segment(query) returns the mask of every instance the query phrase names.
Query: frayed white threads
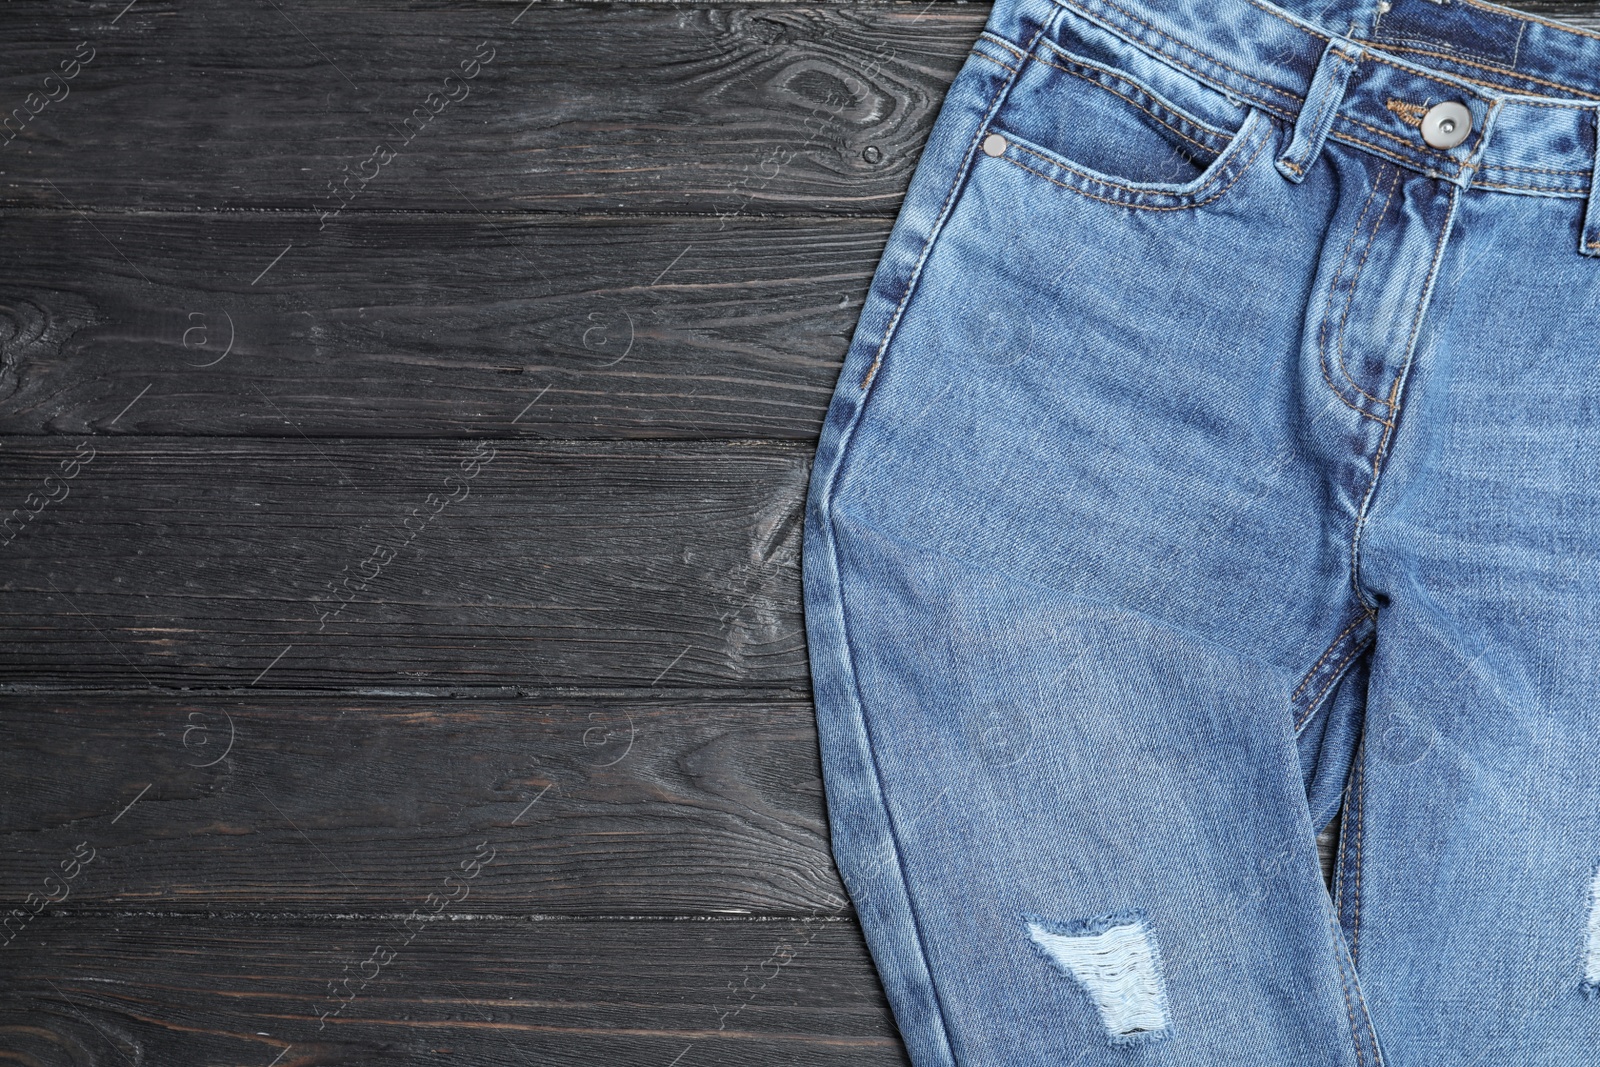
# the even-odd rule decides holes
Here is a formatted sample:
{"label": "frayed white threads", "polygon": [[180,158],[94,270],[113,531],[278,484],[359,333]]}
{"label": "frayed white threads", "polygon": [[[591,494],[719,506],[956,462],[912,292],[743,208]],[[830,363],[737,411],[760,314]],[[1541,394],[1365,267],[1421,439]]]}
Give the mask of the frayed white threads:
{"label": "frayed white threads", "polygon": [[1037,920],[1027,922],[1027,931],[1042,955],[1075,980],[1089,994],[1114,1045],[1147,1040],[1164,1034],[1169,1024],[1158,948],[1141,918],[1129,917],[1120,921],[1115,917],[1069,927]]}

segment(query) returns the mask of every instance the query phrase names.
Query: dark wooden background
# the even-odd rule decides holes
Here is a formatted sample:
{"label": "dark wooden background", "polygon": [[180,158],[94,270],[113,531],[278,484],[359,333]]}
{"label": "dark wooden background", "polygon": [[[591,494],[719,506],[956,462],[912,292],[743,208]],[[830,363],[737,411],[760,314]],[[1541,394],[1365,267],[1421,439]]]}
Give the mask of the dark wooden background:
{"label": "dark wooden background", "polygon": [[989,8],[948,2],[550,5],[466,0],[11,0],[0,8],[0,114],[23,108],[0,149],[0,518],[0,772],[0,1062],[29,1065],[592,1064],[905,1064],[903,1052],[829,854],[799,606],[800,518],[813,443],[871,275],[933,116]]}

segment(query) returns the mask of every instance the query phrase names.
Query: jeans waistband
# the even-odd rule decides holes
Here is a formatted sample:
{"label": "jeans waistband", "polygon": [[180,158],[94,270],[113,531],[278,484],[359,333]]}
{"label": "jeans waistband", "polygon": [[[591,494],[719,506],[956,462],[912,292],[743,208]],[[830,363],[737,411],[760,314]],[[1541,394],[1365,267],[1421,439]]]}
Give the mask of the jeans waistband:
{"label": "jeans waistband", "polygon": [[[1290,122],[1298,120],[1307,99],[1331,82],[1343,88],[1332,115],[1317,117],[1327,137],[1364,148],[1410,168],[1464,186],[1532,195],[1586,198],[1596,189],[1597,122],[1600,118],[1600,34],[1474,0],[1284,0],[1283,7],[1258,0],[1204,0],[1175,4],[1157,0],[1016,0],[1034,11],[1049,3],[1092,20],[1190,74]],[[1451,100],[1466,106],[1471,115],[1470,133],[1454,148],[1433,147],[1423,138],[1423,120],[1430,107]],[[1355,64],[1335,79],[1316,77],[1324,63]],[[1301,5],[1318,13],[1314,22],[1290,9]],[[1336,101],[1317,100],[1319,112]]]}

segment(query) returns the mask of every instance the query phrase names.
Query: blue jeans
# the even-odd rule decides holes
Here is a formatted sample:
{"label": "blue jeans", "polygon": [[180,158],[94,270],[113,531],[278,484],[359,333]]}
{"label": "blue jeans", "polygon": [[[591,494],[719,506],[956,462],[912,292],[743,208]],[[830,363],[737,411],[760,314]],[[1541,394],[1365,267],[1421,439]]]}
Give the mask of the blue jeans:
{"label": "blue jeans", "polygon": [[[943,104],[873,282],[824,425],[809,492],[803,559],[807,627],[834,852],[912,1058],[919,1067],[1166,1065],[1581,1067],[1600,1063],[1600,257],[1600,35],[1472,0],[999,0]],[[1339,815],[1340,843],[1331,891],[1320,873],[1313,839]]]}

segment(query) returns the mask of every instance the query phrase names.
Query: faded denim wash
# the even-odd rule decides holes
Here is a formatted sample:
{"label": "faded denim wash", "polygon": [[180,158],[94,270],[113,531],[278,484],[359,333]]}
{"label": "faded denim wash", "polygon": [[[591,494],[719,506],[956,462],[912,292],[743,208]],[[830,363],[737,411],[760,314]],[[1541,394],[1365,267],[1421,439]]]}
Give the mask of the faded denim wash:
{"label": "faded denim wash", "polygon": [[[1600,1063],[1600,189],[1596,176],[1600,35],[1474,0],[1000,0],[946,97],[875,276],[827,417],[808,494],[804,549],[806,614],[833,848],[916,1067],[1167,1065],[1398,1067],[1590,1067]],[[1319,872],[1314,837],[1338,817],[1340,841],[1331,892]]]}

